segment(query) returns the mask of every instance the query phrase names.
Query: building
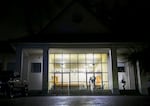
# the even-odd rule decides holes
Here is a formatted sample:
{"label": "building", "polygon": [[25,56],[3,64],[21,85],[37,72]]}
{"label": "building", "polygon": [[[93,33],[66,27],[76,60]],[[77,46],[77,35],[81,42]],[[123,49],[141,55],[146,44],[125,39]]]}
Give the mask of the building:
{"label": "building", "polygon": [[55,91],[60,92],[66,92],[63,94],[67,95],[72,92],[79,91],[82,95],[82,92],[90,92],[89,87],[89,81],[90,77],[94,75],[96,77],[95,84],[95,91],[99,92],[101,91],[106,92],[104,91],[109,91],[113,94],[120,94],[120,91],[124,90],[122,80],[126,81],[125,90],[128,91],[137,91],[141,94],[148,95],[149,81],[149,72],[143,72],[139,66],[138,60],[136,63],[136,69],[128,58],[133,51],[139,51],[148,45],[144,43],[122,42],[105,42],[97,43],[93,42],[85,43],[86,42],[81,43],[77,42],[78,43],[37,43],[39,42],[33,43],[23,43],[19,42],[12,45],[16,51],[16,55],[12,63],[11,58],[6,58],[5,65],[7,65],[11,68],[10,63],[11,60],[11,65],[16,63],[16,71],[20,73],[22,80],[27,80],[29,83],[29,91],[41,91],[47,93],[54,93]]}
{"label": "building", "polygon": [[[126,17],[120,15],[122,21],[118,21],[117,26],[112,26],[109,24],[116,24],[115,21],[117,20],[113,14],[108,14],[114,10],[114,3],[110,3],[112,2],[101,4],[101,6],[106,5],[107,9],[102,11],[103,7],[101,8],[94,7],[95,3],[94,4],[89,0],[90,4],[86,4],[85,0],[74,1],[76,0],[64,0],[65,3],[59,6],[53,6],[45,5],[51,8],[56,11],[49,14],[49,19],[41,20],[45,17],[40,13],[41,11],[45,14],[42,10],[36,11],[38,17],[40,17],[39,19],[35,16],[27,15],[31,23],[29,23],[29,29],[34,35],[25,37],[11,42],[10,44],[15,54],[5,53],[1,53],[1,57],[0,57],[2,69],[5,70],[13,70],[19,72],[22,80],[27,80],[29,83],[29,91],[41,91],[45,93],[56,93],[68,95],[73,93],[77,91],[86,95],[89,91],[89,81],[90,77],[94,75],[96,77],[95,86],[95,95],[99,94],[106,91],[110,92],[115,95],[120,94],[124,89],[129,92],[131,91],[135,91],[141,94],[145,95],[149,94],[148,88],[150,87],[149,80],[149,68],[147,72],[146,72],[139,66],[138,57],[133,58],[135,59],[134,64],[131,58],[133,54],[141,51],[149,46],[149,43],[142,41],[142,38],[139,40],[143,42],[136,42],[135,37],[131,38],[130,35],[122,35],[119,39],[119,43],[117,40],[118,36],[114,35],[104,35],[104,33],[109,34],[113,32],[113,27],[115,27],[115,32],[119,31],[125,33],[127,28],[129,27],[133,30],[132,26],[126,27]],[[124,88],[122,81],[123,79],[126,83]],[[116,16],[118,11],[114,11]],[[30,13],[30,8],[27,13],[31,14]],[[80,34],[85,35],[81,37]],[[97,12],[98,9],[101,12]],[[107,13],[100,14],[104,12]],[[100,18],[104,18],[103,20]]]}

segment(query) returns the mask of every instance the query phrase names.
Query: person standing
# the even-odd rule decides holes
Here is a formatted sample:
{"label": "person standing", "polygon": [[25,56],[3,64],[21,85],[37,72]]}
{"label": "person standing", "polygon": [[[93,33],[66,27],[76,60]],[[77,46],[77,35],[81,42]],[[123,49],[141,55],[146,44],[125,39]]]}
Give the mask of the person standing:
{"label": "person standing", "polygon": [[89,83],[91,92],[93,92],[95,87],[95,78],[96,80],[95,76],[91,77],[90,76]]}
{"label": "person standing", "polygon": [[90,87],[90,91],[93,92],[94,88],[94,84],[92,80],[92,77],[90,77],[89,82]]}

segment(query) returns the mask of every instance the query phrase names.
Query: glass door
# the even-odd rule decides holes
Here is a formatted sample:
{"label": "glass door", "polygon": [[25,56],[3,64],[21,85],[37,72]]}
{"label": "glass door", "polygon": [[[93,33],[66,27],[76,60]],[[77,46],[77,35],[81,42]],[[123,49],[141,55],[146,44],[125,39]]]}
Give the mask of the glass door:
{"label": "glass door", "polygon": [[95,77],[95,81],[94,85],[95,85],[94,89],[96,90],[104,88],[102,87],[103,83],[102,78],[102,73],[101,72],[97,72],[93,73],[91,72],[89,73],[88,71],[87,76],[87,86],[90,91],[90,79],[94,77]]}
{"label": "glass door", "polygon": [[68,72],[64,72],[62,78],[63,76],[62,81],[62,86],[63,90],[62,88],[63,92],[61,92],[69,95],[70,89],[70,73]]}
{"label": "glass door", "polygon": [[95,73],[89,72],[87,74],[87,89],[90,90],[90,78],[95,75],[93,74]]}
{"label": "glass door", "polygon": [[103,89],[103,84],[102,77],[102,73],[98,72],[99,73],[95,73],[95,79],[96,77],[95,82],[95,87],[98,91],[98,89]]}

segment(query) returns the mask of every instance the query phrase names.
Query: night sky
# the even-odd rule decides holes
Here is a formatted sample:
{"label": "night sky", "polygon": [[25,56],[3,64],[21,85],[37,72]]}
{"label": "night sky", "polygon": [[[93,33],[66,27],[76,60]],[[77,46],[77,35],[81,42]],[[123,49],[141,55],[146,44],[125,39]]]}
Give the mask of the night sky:
{"label": "night sky", "polygon": [[[115,2],[112,0],[58,0],[19,0],[5,0],[0,2],[0,11],[1,15],[0,20],[0,41],[16,40],[25,39],[34,39],[42,36],[42,39],[45,40],[52,38],[54,39],[52,41],[58,40],[58,41],[67,39],[66,42],[70,40],[73,41],[82,41],[86,39],[88,41],[103,41],[142,41],[147,41],[150,33],[149,28],[150,21],[149,12],[149,5],[148,1],[144,0],[140,1],[141,0],[132,0],[128,1],[124,0]],[[73,5],[72,1],[75,2],[77,1],[80,5],[79,7],[83,6],[83,7],[87,12],[87,16],[79,10],[81,9],[74,8],[72,13],[73,19],[70,23],[61,19],[64,17],[67,19],[64,14],[71,9]],[[89,17],[95,17],[101,24],[98,27],[97,23],[93,24],[86,24],[90,22],[88,19],[85,25],[84,21]],[[91,22],[91,23],[95,21],[91,18]],[[55,26],[55,22],[60,23]],[[55,36],[59,36],[60,40],[56,39],[59,38]],[[54,25],[56,28],[52,29]],[[62,23],[65,23],[62,27]],[[64,32],[60,32],[63,30]],[[89,25],[90,27],[86,26]],[[41,39],[36,39],[39,40]]]}

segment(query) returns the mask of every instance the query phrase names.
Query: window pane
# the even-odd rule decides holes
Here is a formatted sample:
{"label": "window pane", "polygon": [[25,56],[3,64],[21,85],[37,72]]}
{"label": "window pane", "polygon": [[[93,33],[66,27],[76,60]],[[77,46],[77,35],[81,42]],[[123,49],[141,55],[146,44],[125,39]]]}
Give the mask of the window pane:
{"label": "window pane", "polygon": [[86,63],[90,63],[93,64],[93,54],[86,54]]}
{"label": "window pane", "polygon": [[71,63],[77,63],[77,59],[78,55],[76,54],[71,54]]}
{"label": "window pane", "polygon": [[63,54],[63,62],[61,63],[70,63],[70,57],[69,59],[70,55],[71,54]]}
{"label": "window pane", "polygon": [[55,72],[62,72],[62,68],[63,70],[62,65],[63,64],[56,63],[55,66]]}
{"label": "window pane", "polygon": [[95,64],[95,72],[101,72],[102,66],[101,68],[101,64]]}
{"label": "window pane", "polygon": [[102,62],[101,61],[101,55],[99,54],[94,54],[94,64]]}
{"label": "window pane", "polygon": [[87,64],[87,72],[93,72],[93,64]]}
{"label": "window pane", "polygon": [[55,71],[54,66],[54,64],[49,64],[49,72],[54,72]]}
{"label": "window pane", "polygon": [[54,79],[53,75],[54,77],[54,73],[49,73],[49,77],[48,88],[50,89],[54,89],[54,82],[53,77]]}
{"label": "window pane", "polygon": [[54,75],[56,76],[54,77],[53,75],[53,79],[52,77],[55,87],[55,89],[59,89],[60,90],[62,86],[62,74],[58,73]]}
{"label": "window pane", "polygon": [[78,65],[76,64],[71,64],[71,72],[78,72]]}
{"label": "window pane", "polygon": [[102,64],[102,72],[108,72],[107,69],[107,64],[103,63],[105,64]]}
{"label": "window pane", "polygon": [[87,88],[86,85],[86,74],[84,73],[79,73],[79,89],[86,89]]}
{"label": "window pane", "polygon": [[70,72],[70,64],[63,64],[63,72]]}
{"label": "window pane", "polygon": [[63,74],[63,88],[68,88],[69,84],[69,74],[67,73],[68,74],[64,73]]}
{"label": "window pane", "polygon": [[55,63],[62,63],[62,54],[55,54]]}
{"label": "window pane", "polygon": [[103,76],[103,81],[108,81],[108,73],[104,73],[102,74]]}
{"label": "window pane", "polygon": [[102,54],[102,62],[107,62],[107,54]]}
{"label": "window pane", "polygon": [[78,89],[78,73],[70,73],[70,88],[73,89]]}
{"label": "window pane", "polygon": [[54,63],[55,59],[54,58],[54,54],[49,54],[49,63]]}
{"label": "window pane", "polygon": [[79,68],[78,66],[79,72],[86,72],[86,65],[84,64],[79,64]]}
{"label": "window pane", "polygon": [[109,89],[108,82],[103,82],[103,89]]}
{"label": "window pane", "polygon": [[101,73],[97,73],[96,75],[95,73],[96,81],[95,79],[95,84],[96,88],[101,88],[102,84],[102,82]]}
{"label": "window pane", "polygon": [[85,54],[79,54],[78,57],[78,63],[85,63]]}
{"label": "window pane", "polygon": [[35,72],[41,72],[41,63],[31,63],[31,72],[37,73]]}

